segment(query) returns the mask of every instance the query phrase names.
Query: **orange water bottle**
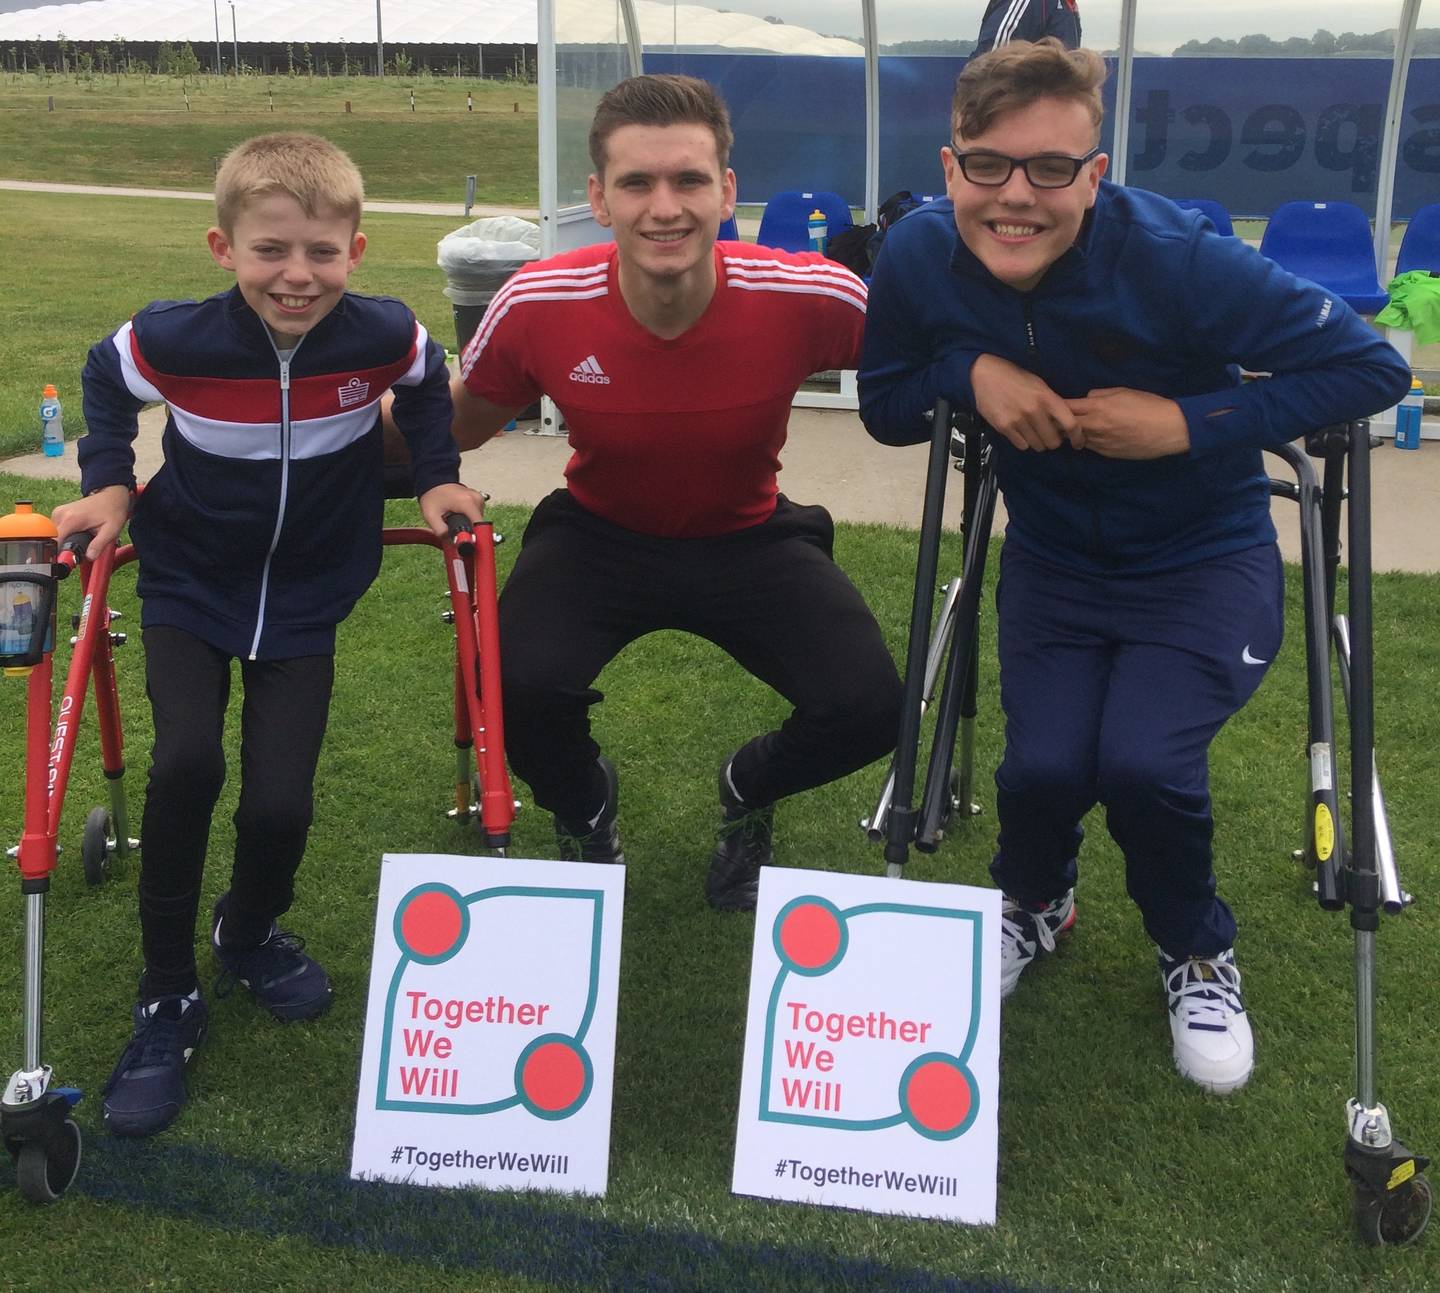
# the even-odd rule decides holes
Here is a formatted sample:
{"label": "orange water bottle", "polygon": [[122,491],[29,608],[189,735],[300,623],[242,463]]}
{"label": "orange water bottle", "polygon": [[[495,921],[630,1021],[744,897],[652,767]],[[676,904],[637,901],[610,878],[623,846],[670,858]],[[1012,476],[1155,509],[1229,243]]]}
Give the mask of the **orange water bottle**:
{"label": "orange water bottle", "polygon": [[55,636],[55,563],[58,551],[57,530],[48,517],[35,511],[30,501],[19,501],[14,512],[0,517],[0,665],[6,676],[25,676],[53,648]]}

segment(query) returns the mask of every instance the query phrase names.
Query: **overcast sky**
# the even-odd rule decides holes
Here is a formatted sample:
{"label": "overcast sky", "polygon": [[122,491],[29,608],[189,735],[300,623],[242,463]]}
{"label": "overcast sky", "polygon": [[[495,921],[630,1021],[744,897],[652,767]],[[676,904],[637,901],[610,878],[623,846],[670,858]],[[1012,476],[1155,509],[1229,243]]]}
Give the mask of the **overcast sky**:
{"label": "overcast sky", "polygon": [[[1317,30],[1368,32],[1397,27],[1401,0],[1140,0],[1137,10],[1136,47],[1165,54],[1191,38],[1233,37],[1262,32],[1280,40],[1292,36],[1309,37]],[[934,38],[974,38],[985,7],[984,0],[876,0],[881,42]],[[714,7],[778,17],[831,34],[857,36],[860,32],[859,5],[851,0],[710,0]],[[1086,43],[1112,47],[1118,43],[1121,0],[1078,0]],[[1425,0],[1420,15],[1420,26],[1440,26],[1440,0]]]}
{"label": "overcast sky", "polygon": [[[1144,52],[1167,53],[1191,38],[1233,37],[1262,32],[1278,39],[1312,35],[1315,30],[1370,32],[1397,26],[1402,0],[1140,0],[1137,11],[1136,44]],[[876,0],[881,42],[909,39],[974,38],[985,6],[983,0]],[[829,34],[859,38],[862,29],[858,0],[710,0],[710,7],[778,17]],[[1118,43],[1121,0],[1079,0],[1085,43],[1110,48]],[[1424,0],[1419,19],[1421,27],[1440,27],[1440,0]],[[0,13],[38,6],[35,0],[0,0]],[[401,4],[404,0],[383,0],[388,4]]]}

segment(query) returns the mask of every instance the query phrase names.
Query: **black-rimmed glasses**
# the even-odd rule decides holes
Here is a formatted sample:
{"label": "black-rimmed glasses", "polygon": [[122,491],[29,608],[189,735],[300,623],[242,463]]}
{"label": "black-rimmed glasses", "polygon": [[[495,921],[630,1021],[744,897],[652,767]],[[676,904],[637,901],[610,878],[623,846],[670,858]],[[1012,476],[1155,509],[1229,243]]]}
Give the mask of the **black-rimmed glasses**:
{"label": "black-rimmed glasses", "polygon": [[1073,184],[1084,166],[1100,154],[1101,149],[1097,146],[1079,158],[1064,154],[1043,154],[1022,158],[1016,158],[984,150],[962,151],[951,141],[950,150],[966,180],[979,186],[1000,187],[1006,184],[1017,167],[1022,168],[1031,186],[1038,189],[1063,189]]}

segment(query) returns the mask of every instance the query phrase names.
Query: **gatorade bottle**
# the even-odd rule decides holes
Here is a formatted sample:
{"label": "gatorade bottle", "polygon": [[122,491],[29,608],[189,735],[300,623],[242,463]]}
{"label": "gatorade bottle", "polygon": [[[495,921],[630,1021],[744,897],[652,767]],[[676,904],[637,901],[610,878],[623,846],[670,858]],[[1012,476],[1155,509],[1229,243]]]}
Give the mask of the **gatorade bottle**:
{"label": "gatorade bottle", "polygon": [[828,231],[826,218],[823,211],[815,208],[808,218],[808,231],[810,250],[824,254],[826,247]]}
{"label": "gatorade bottle", "polygon": [[39,410],[42,427],[42,446],[45,456],[63,456],[65,444],[61,404],[54,384],[47,384],[44,388]]}
{"label": "gatorade bottle", "polygon": [[1420,448],[1420,435],[1425,396],[1424,389],[1419,379],[1412,377],[1412,385],[1409,394],[1405,396],[1395,410],[1395,447],[1414,450]]}

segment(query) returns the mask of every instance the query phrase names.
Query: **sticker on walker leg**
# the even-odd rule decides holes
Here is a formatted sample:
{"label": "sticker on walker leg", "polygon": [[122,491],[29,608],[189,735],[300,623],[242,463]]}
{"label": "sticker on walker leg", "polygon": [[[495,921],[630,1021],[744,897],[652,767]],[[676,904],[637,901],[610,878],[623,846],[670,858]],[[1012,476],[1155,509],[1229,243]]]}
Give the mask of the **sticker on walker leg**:
{"label": "sticker on walker leg", "polygon": [[995,1221],[998,1138],[998,1099],[1000,894],[974,887],[764,867],[759,890],[732,1190],[741,1194],[869,1211],[987,1224]]}
{"label": "sticker on walker leg", "polygon": [[624,866],[430,855],[386,855],[382,865],[351,1175],[426,1185],[548,1190],[603,1195],[607,1182],[624,878]]}

